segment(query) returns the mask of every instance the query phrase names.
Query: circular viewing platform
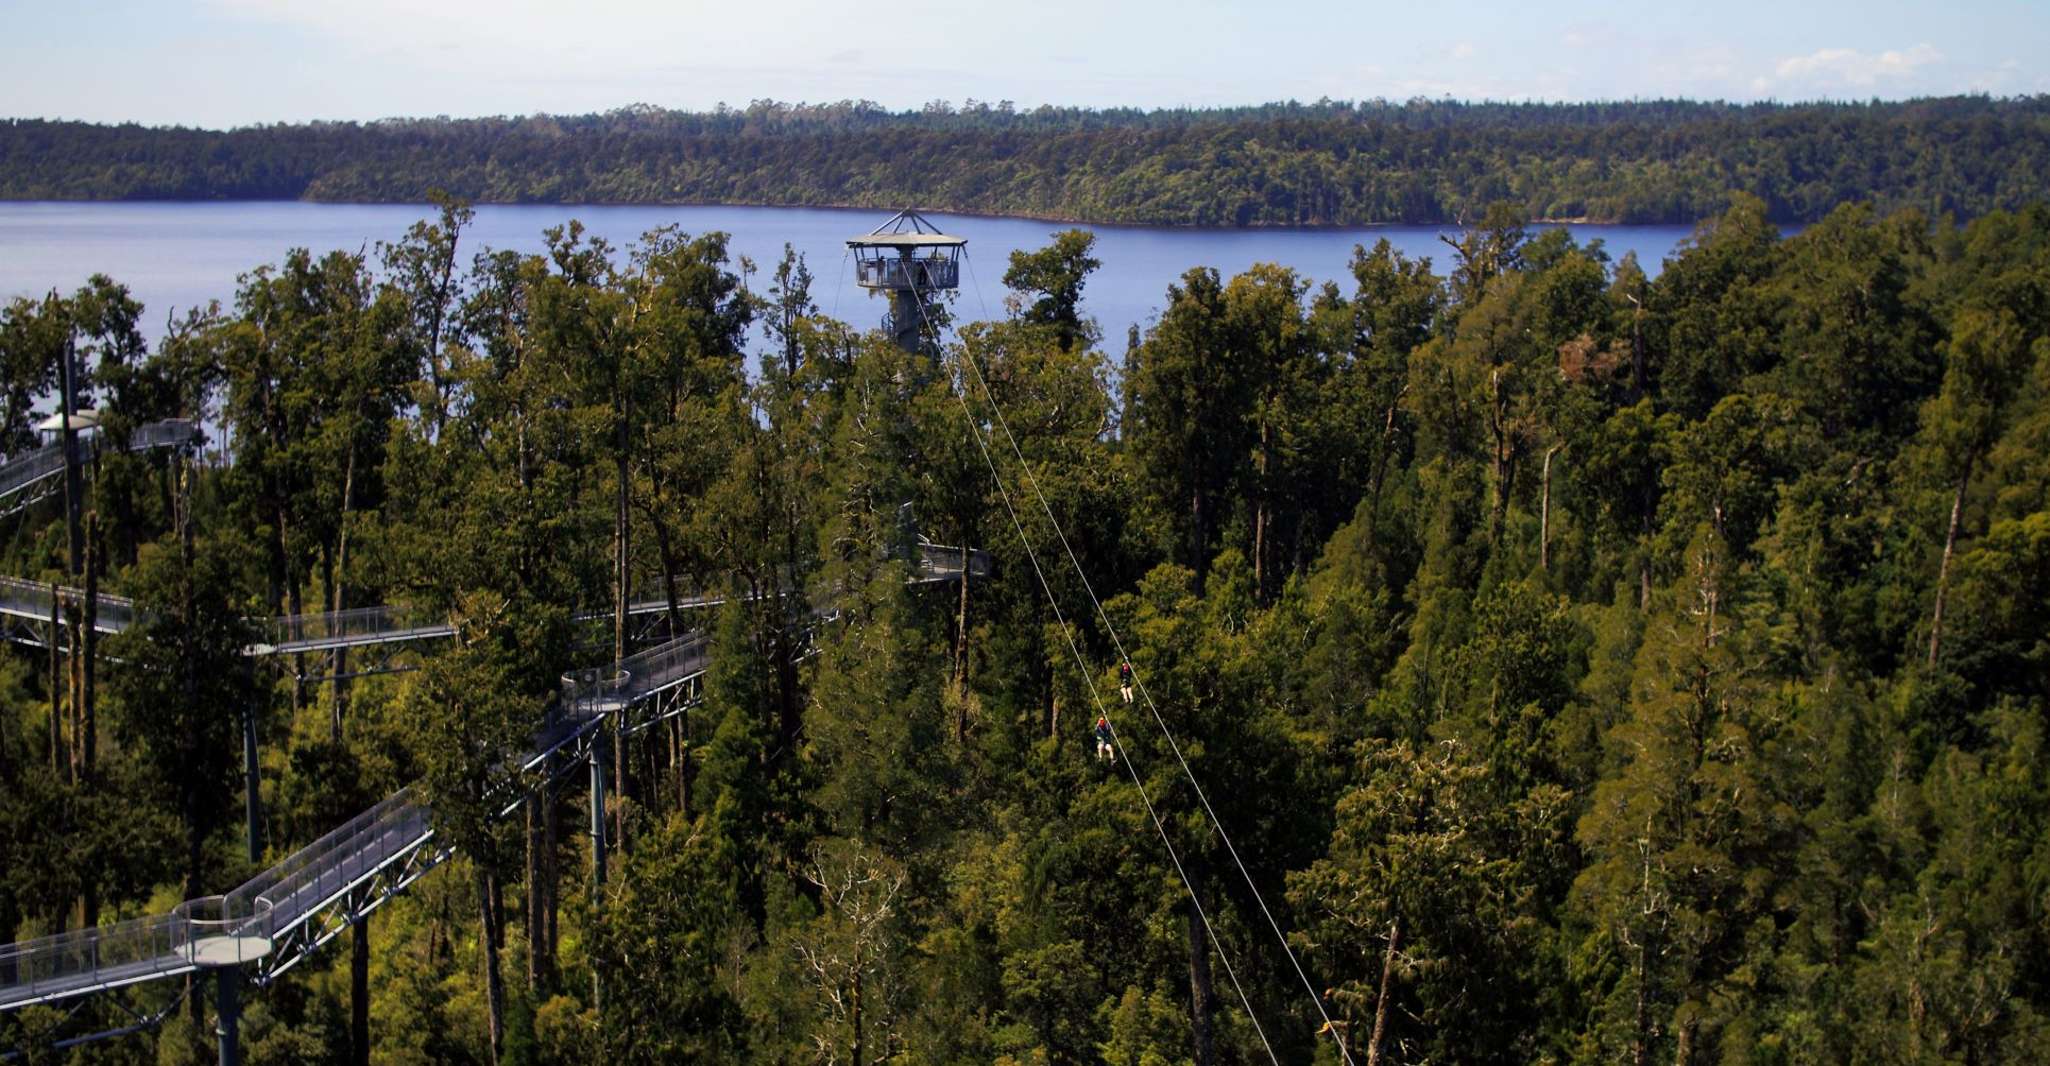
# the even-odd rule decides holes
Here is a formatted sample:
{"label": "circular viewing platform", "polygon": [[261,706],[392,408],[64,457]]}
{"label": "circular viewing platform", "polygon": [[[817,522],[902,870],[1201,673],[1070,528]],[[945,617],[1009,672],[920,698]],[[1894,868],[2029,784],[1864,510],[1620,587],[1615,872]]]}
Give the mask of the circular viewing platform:
{"label": "circular viewing platform", "polygon": [[268,936],[252,935],[214,935],[195,939],[188,945],[189,961],[197,967],[221,967],[237,965],[267,956],[272,951],[273,941]]}
{"label": "circular viewing platform", "polygon": [[959,288],[959,256],[967,239],[946,234],[913,210],[902,211],[868,234],[848,239],[846,243],[856,260],[856,282],[864,288],[896,292],[916,292]]}

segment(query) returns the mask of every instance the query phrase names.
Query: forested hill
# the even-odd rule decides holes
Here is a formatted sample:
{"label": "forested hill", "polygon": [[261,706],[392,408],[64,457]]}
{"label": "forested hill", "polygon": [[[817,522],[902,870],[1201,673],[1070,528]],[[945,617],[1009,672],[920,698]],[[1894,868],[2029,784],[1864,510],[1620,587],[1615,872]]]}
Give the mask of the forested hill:
{"label": "forested hill", "polygon": [[1623,222],[1691,222],[1721,213],[1735,190],[1759,196],[1778,222],[1813,222],[1846,200],[1970,217],[2026,204],[2050,172],[2050,96],[1999,100],[1976,96],[1865,104],[1740,105],[1670,101],[1578,104],[1472,104],[1438,101],[1290,104],[1215,110],[1013,109],[1007,102],[893,112],[867,102],[796,106],[770,102],[698,114],[639,107],[595,115],[299,124],[216,131],[31,120],[0,121],[0,199],[307,199],[423,203],[434,188],[478,202],[727,203],[932,209],[1106,222],[1190,225],[1433,223],[1477,218],[1488,202],[1513,201],[1530,217]]}

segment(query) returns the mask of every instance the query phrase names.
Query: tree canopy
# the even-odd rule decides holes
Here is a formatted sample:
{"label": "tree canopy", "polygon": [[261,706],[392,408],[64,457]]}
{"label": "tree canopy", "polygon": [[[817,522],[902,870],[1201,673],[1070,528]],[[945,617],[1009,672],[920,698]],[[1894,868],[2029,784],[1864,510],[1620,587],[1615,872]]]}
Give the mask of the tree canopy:
{"label": "tree canopy", "polygon": [[[1003,319],[961,323],[933,353],[819,314],[796,253],[750,290],[719,235],[659,230],[621,249],[564,226],[533,256],[470,247],[459,201],[374,252],[284,255],[150,347],[117,280],[0,308],[1,435],[15,451],[69,352],[114,432],[154,417],[206,418],[222,435],[200,456],[87,449],[84,569],[97,594],[133,596],[147,620],[92,649],[82,596],[51,625],[79,637],[0,653],[0,940],[128,919],[227,888],[402,786],[414,786],[457,855],[331,949],[254,996],[243,1027],[250,1062],[1234,1063],[1279,1062],[1997,1062],[2049,1056],[2050,672],[2050,206],[1991,211],[1967,223],[1852,203],[1788,238],[1767,201],[1737,196],[1653,275],[1498,204],[1433,260],[1361,246],[1348,283],[1317,286],[1272,263],[1231,276],[1194,264],[1114,372],[1082,297],[1097,257],[1080,232],[1013,259]],[[606,796],[593,811],[587,767],[526,768],[572,670],[599,678],[648,641],[693,632],[710,641],[710,668],[666,715],[596,746]],[[393,603],[449,627],[390,674],[360,651],[254,658],[252,618]],[[852,112],[833,122],[954,134],[1126,122],[1165,137],[1215,118],[953,114],[909,120]],[[60,499],[6,517],[5,572],[41,583],[74,580]],[[197,1062],[211,1036],[197,1002],[146,1035],[97,1045],[104,1061]],[[987,550],[995,566],[958,583],[913,583],[919,538]],[[1455,133],[1467,122],[1575,122],[1567,112],[1482,108],[1435,126],[1420,106],[1345,117]],[[0,1017],[0,1045],[128,1018],[91,1000],[76,1018],[38,1009]],[[1114,725],[1120,762],[1099,760],[1092,725]],[[766,110],[701,119],[707,129],[771,122]]]}

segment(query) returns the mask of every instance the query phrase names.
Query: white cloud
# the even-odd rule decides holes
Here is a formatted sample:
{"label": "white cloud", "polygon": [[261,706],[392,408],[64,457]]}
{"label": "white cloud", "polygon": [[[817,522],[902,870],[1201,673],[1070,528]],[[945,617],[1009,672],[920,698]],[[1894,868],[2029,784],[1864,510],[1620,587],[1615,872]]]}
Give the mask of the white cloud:
{"label": "white cloud", "polygon": [[1476,53],[1476,48],[1471,42],[1461,41],[1454,45],[1450,52],[1450,58],[1461,61],[1472,58]]}
{"label": "white cloud", "polygon": [[1777,63],[1771,75],[1756,77],[1751,84],[1755,92],[1766,93],[1778,88],[1790,88],[1798,91],[1867,90],[1886,84],[1912,80],[1920,71],[1945,62],[1944,54],[1928,43],[1920,43],[1904,50],[1888,50],[1874,54],[1847,48],[1826,48],[1804,55],[1787,57]]}

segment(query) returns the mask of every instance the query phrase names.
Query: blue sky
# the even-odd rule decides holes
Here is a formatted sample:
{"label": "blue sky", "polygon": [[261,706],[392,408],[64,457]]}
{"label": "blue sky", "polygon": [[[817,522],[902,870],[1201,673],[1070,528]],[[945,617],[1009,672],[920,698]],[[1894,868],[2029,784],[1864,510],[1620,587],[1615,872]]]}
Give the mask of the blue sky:
{"label": "blue sky", "polygon": [[1571,100],[1676,96],[1729,99],[1889,98],[1959,92],[2050,93],[2050,0],[1777,0],[1725,0],[1716,4],[1334,0],[1015,0],[1005,3],[634,0],[155,0],[0,0],[0,115],[225,127],[275,121],[599,111],[634,103],[695,109],[762,98],[821,101],[863,97],[901,108],[937,99],[1138,106],[1210,105],[1287,99],[1436,97]]}

